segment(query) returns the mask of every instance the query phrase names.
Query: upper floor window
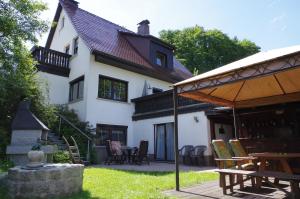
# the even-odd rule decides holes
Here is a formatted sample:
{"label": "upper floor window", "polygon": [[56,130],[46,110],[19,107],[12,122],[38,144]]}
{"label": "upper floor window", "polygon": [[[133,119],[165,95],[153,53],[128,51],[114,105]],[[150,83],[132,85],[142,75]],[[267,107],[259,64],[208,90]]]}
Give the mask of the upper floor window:
{"label": "upper floor window", "polygon": [[67,45],[65,48],[65,52],[66,54],[70,54],[70,45]]}
{"label": "upper floor window", "polygon": [[153,87],[152,90],[153,95],[154,93],[158,93],[163,92],[163,89]]}
{"label": "upper floor window", "polygon": [[112,78],[100,75],[99,77],[98,96],[100,98],[109,99],[118,101],[122,101],[127,102],[128,92],[128,82]]}
{"label": "upper floor window", "polygon": [[74,40],[73,45],[73,53],[75,56],[78,52],[78,42],[79,38],[77,36]]}
{"label": "upper floor window", "polygon": [[167,60],[166,55],[160,52],[156,52],[156,64],[160,66],[165,67],[167,66]]}
{"label": "upper floor window", "polygon": [[83,99],[84,82],[84,76],[82,76],[70,82],[69,97],[69,101],[71,101]]}
{"label": "upper floor window", "polygon": [[65,17],[62,17],[60,25],[60,29],[62,29],[64,27],[65,23]]}
{"label": "upper floor window", "polygon": [[111,125],[97,124],[95,142],[95,144],[99,146],[100,145],[105,145],[106,140],[115,141],[120,141],[121,145],[126,145],[127,143],[127,126]]}

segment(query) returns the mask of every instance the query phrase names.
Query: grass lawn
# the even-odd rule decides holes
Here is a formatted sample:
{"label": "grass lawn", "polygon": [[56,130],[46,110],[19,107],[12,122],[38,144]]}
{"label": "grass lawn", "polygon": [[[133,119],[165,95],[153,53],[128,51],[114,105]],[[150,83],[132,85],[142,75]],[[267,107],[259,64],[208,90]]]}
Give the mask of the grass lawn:
{"label": "grass lawn", "polygon": [[[172,189],[175,188],[175,174],[172,172],[146,172],[124,171],[100,168],[89,168],[85,169],[84,176],[83,190],[85,190],[80,194],[67,199],[78,199],[85,198],[83,199],[91,198],[96,199],[101,198],[110,199],[127,198],[134,199],[151,198],[155,199],[162,198],[167,198],[161,192],[164,190]],[[190,185],[204,182],[212,180],[216,180],[218,178],[218,174],[211,172],[204,173],[194,172],[182,172],[180,175],[180,180],[181,186],[186,186]]]}
{"label": "grass lawn", "polygon": [[[123,171],[101,168],[87,168],[84,172],[83,192],[79,194],[69,197],[62,199],[113,199],[126,198],[135,199],[154,198],[152,199],[168,198],[161,193],[164,190],[172,189],[175,188],[175,174],[172,172],[143,172],[127,171]],[[218,174],[213,172],[182,172],[180,175],[180,180],[181,186],[188,186],[194,184],[201,183],[212,180],[216,180],[218,178]],[[0,189],[0,195],[3,196],[5,195],[5,191]]]}

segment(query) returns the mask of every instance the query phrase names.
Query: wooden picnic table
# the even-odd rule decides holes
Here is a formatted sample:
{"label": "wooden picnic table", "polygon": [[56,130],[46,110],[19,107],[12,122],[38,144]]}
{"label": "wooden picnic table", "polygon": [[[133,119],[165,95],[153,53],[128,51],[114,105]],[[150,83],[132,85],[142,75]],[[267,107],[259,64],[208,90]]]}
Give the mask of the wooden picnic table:
{"label": "wooden picnic table", "polygon": [[[288,174],[293,174],[292,168],[290,166],[288,162],[289,159],[300,158],[300,153],[279,153],[266,152],[262,153],[252,153],[248,155],[257,158],[260,163],[259,167],[259,171],[265,171],[266,169],[267,161],[274,160],[275,160],[279,161],[282,167],[283,171],[284,172]],[[257,187],[260,188],[262,183],[262,181],[261,179],[257,179]],[[275,179],[275,183],[278,183],[278,180]]]}

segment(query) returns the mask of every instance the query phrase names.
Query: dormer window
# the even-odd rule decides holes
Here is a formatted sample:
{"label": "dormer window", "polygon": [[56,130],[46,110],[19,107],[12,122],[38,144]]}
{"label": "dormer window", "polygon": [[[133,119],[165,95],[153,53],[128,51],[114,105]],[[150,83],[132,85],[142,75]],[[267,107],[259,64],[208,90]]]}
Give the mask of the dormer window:
{"label": "dormer window", "polygon": [[78,38],[77,36],[74,40],[73,45],[74,43],[73,48],[73,53],[75,56],[78,52]]}
{"label": "dormer window", "polygon": [[155,93],[159,93],[163,92],[163,89],[153,87],[152,89],[152,93],[155,94]]}
{"label": "dormer window", "polygon": [[166,55],[160,52],[156,52],[156,64],[160,66],[165,67],[167,66],[167,60]]}

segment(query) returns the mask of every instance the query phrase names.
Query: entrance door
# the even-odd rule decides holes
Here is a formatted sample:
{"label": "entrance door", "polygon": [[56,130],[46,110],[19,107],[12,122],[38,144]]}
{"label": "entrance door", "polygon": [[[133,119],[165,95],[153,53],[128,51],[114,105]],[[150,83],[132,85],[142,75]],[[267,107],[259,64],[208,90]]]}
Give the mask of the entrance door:
{"label": "entrance door", "polygon": [[156,160],[169,161],[173,161],[174,159],[174,124],[172,123],[164,123],[166,124],[161,124],[155,125],[155,154]]}

